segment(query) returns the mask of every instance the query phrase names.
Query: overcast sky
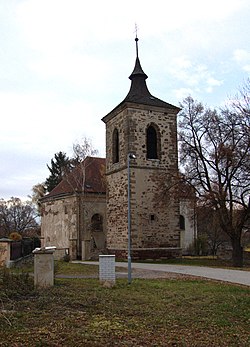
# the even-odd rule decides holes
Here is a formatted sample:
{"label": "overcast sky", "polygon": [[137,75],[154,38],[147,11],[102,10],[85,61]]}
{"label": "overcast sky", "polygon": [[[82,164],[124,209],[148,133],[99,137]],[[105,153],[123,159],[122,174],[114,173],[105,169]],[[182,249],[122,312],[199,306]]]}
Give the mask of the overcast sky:
{"label": "overcast sky", "polygon": [[233,97],[249,76],[250,70],[250,0],[156,0],[152,1],[142,0],[105,0],[0,0],[0,100],[1,116],[0,139],[0,198],[19,197],[25,199],[31,192],[32,186],[45,180],[49,173],[46,166],[57,152],[63,151],[72,156],[72,144],[83,137],[90,138],[94,147],[98,149],[100,156],[105,156],[105,127],[101,119],[125,98],[130,86],[129,76],[133,70],[135,59],[135,22],[138,28],[140,62],[144,71],[149,77],[147,83],[151,94],[177,106],[184,97],[190,95],[209,106],[217,107],[223,105],[229,97]]}

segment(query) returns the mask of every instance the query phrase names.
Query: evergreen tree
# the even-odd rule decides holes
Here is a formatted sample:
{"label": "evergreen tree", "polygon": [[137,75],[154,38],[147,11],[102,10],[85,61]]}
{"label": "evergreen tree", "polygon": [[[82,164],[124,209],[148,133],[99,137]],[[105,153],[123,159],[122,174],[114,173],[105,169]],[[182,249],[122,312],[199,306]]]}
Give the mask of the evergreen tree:
{"label": "evergreen tree", "polygon": [[64,176],[72,169],[72,165],[71,160],[67,157],[66,153],[59,151],[61,152],[59,152],[55,154],[53,159],[51,159],[51,165],[50,167],[47,163],[47,166],[50,172],[50,176],[46,179],[45,184],[45,185],[47,192],[49,192],[53,190],[53,188],[57,186],[61,181]]}

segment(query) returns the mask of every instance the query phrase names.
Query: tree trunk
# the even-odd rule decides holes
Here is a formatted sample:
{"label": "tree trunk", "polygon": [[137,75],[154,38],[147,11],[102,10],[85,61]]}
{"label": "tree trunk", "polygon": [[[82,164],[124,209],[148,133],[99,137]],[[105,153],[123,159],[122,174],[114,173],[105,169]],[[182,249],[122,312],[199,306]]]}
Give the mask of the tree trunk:
{"label": "tree trunk", "polygon": [[243,267],[243,248],[241,245],[241,239],[237,237],[233,238],[231,238],[232,246],[233,250],[232,251],[232,256],[233,266],[236,267]]}

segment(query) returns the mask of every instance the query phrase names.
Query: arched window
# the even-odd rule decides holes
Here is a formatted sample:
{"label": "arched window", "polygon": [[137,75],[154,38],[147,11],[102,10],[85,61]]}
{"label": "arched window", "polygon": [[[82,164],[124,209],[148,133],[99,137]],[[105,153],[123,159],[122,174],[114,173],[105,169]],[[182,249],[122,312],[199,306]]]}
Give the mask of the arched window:
{"label": "arched window", "polygon": [[97,213],[93,215],[91,219],[91,223],[90,227],[91,231],[90,248],[90,252],[95,252],[96,250],[100,250],[105,248],[105,235],[103,225],[103,216],[100,214]]}
{"label": "arched window", "polygon": [[117,128],[115,128],[113,132],[112,143],[112,149],[113,163],[118,163],[119,161],[119,134]]}
{"label": "arched window", "polygon": [[146,137],[147,155],[147,159],[159,159],[159,147],[157,135],[157,131],[155,126],[153,125],[149,125],[146,132]]}
{"label": "arched window", "polygon": [[182,230],[185,230],[185,217],[182,215],[180,215],[180,223],[179,221],[180,225],[180,229]]}
{"label": "arched window", "polygon": [[99,214],[94,214],[91,219],[91,231],[94,232],[102,232],[103,230],[103,217]]}

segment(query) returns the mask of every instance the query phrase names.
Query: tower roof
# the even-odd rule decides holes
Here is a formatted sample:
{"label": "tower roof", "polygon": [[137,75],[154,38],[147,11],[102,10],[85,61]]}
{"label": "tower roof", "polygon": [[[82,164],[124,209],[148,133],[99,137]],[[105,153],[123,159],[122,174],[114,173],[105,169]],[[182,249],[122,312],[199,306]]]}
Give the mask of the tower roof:
{"label": "tower roof", "polygon": [[130,89],[127,95],[123,101],[117,106],[106,116],[102,119],[105,123],[108,116],[115,110],[123,104],[127,102],[135,103],[144,105],[160,107],[173,109],[176,113],[181,109],[164,101],[152,95],[149,91],[146,82],[146,80],[148,77],[144,72],[141,66],[138,51],[138,40],[137,36],[135,40],[136,42],[136,58],[135,65],[133,71],[129,77],[131,84]]}
{"label": "tower roof", "polygon": [[134,102],[147,105],[154,106],[173,108],[177,108],[176,107],[151,95],[147,87],[146,80],[148,77],[144,72],[142,69],[139,58],[138,49],[138,43],[139,39],[136,37],[135,41],[136,43],[136,57],[135,66],[133,71],[129,78],[131,81],[131,86],[129,92],[125,98],[124,101],[130,102]]}

